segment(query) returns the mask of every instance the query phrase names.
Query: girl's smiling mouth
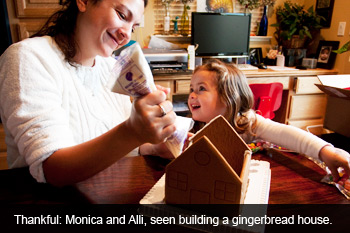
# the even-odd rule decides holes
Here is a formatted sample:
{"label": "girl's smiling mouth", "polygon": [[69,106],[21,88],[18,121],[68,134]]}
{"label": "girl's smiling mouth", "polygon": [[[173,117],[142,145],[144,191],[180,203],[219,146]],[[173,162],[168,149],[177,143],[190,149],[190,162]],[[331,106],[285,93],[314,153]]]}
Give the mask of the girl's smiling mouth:
{"label": "girl's smiling mouth", "polygon": [[196,105],[192,104],[191,106],[193,110],[201,108],[200,107],[200,105]]}

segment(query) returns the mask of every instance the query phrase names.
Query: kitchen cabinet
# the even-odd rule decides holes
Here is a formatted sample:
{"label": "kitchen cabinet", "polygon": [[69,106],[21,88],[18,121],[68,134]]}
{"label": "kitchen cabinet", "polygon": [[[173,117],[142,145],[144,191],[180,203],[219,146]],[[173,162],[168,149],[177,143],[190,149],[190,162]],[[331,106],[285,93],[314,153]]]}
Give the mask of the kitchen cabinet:
{"label": "kitchen cabinet", "polygon": [[16,36],[13,41],[16,42],[27,38],[39,30],[44,24],[49,17],[55,12],[61,8],[61,5],[59,4],[59,0],[13,0],[7,4],[9,13],[10,21],[16,27],[12,27],[11,30],[17,30],[11,34],[16,34]]}
{"label": "kitchen cabinet", "polygon": [[290,109],[288,119],[288,124],[304,129],[308,126],[317,125],[322,125],[326,109],[327,99],[326,95],[313,84],[320,84],[319,79],[315,76],[306,76],[304,77],[295,77],[293,81],[294,81],[293,89],[291,93]]}

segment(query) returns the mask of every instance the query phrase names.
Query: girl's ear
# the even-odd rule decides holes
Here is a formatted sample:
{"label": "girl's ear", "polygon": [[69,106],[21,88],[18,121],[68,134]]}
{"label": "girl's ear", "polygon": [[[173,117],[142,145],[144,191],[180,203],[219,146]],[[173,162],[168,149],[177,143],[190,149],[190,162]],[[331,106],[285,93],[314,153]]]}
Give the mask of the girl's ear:
{"label": "girl's ear", "polygon": [[76,0],[76,3],[78,8],[80,12],[85,12],[87,8],[88,0]]}

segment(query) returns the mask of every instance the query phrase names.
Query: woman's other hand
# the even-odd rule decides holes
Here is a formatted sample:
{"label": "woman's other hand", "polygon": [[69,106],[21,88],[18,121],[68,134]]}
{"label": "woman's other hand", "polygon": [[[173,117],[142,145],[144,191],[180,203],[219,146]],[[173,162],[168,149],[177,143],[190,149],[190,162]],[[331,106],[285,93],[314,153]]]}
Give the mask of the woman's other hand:
{"label": "woman's other hand", "polygon": [[166,145],[167,144],[163,142],[158,144],[153,144],[147,143],[140,146],[140,155],[152,155],[161,157],[167,159],[174,159],[175,157],[171,152]]}

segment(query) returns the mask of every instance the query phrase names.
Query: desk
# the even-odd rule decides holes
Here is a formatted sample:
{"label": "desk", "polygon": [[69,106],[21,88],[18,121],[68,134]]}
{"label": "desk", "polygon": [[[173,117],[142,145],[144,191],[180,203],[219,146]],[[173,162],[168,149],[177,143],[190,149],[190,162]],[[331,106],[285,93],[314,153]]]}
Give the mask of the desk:
{"label": "desk", "polygon": [[[137,204],[163,174],[165,167],[169,161],[158,157],[148,156],[141,156],[137,157],[126,157],[120,160],[116,163],[93,177],[76,185],[62,188],[53,187],[48,184],[37,184],[29,174],[28,168],[24,168],[0,171],[0,203],[106,203],[127,204],[125,203]],[[252,159],[268,161],[271,167],[271,182],[269,200],[269,204],[304,204],[308,203],[317,204],[350,204],[350,202],[333,186],[319,182],[326,173],[312,162],[300,155],[273,153],[258,153],[253,155]]]}
{"label": "desk", "polygon": [[[308,126],[313,125],[318,125],[323,124],[323,120],[325,112],[327,101],[326,95],[313,84],[320,83],[316,75],[333,75],[337,74],[337,70],[331,70],[321,69],[317,69],[297,70],[291,70],[275,71],[270,69],[249,71],[243,71],[247,78],[248,83],[264,83],[279,82],[283,84],[283,94],[281,107],[276,113],[274,120],[282,123],[292,125],[296,127],[304,129]],[[175,103],[182,103],[187,101],[187,96],[189,93],[191,74],[174,74],[162,75],[158,74],[154,76],[155,83],[167,87],[171,90],[167,98]]]}

